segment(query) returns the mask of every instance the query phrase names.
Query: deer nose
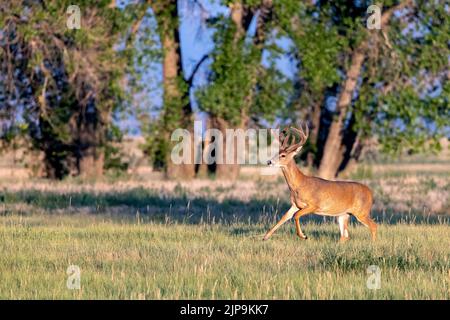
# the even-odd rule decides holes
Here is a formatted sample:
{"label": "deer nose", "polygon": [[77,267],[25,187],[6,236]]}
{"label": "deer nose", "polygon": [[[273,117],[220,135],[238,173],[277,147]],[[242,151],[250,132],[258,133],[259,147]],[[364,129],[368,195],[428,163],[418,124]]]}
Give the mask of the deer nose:
{"label": "deer nose", "polygon": [[272,163],[271,160],[268,160],[267,163],[267,165],[270,165]]}

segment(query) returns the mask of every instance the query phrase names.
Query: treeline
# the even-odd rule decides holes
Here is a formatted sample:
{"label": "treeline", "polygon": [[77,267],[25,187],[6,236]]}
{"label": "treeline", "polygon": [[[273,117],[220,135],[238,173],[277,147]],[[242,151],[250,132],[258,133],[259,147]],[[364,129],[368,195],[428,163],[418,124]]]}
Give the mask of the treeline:
{"label": "treeline", "polygon": [[[224,0],[217,1],[223,10],[213,10],[213,3],[208,0],[103,1],[81,0],[76,3],[81,8],[81,29],[69,29],[67,25],[69,1],[13,1],[0,2],[0,134],[3,146],[20,138],[28,147],[44,154],[45,177],[54,178],[75,175],[93,177],[102,175],[105,168],[117,164],[117,152],[112,142],[120,140],[122,133],[113,120],[118,114],[138,114],[134,102],[137,93],[148,89],[148,65],[162,65],[162,83],[152,78],[152,85],[162,87],[162,106],[153,120],[138,113],[147,142],[144,148],[154,165],[163,169],[169,178],[194,178],[198,170],[194,164],[175,165],[170,161],[171,133],[176,127],[192,131],[196,112],[203,111],[208,117],[208,126],[224,131],[228,128],[258,128],[272,123],[297,125],[301,121],[307,121],[311,130],[310,138],[302,156],[307,164],[316,168],[320,176],[332,178],[362,156],[369,140],[377,139],[385,152],[439,150],[439,138],[448,133],[450,118],[449,55],[450,14],[445,1],[385,1],[379,11],[367,11],[372,1]],[[180,32],[181,17],[201,11],[203,28],[213,31],[213,49],[188,69],[184,64]],[[240,166],[215,164],[214,171],[219,178],[236,178]],[[288,76],[276,62],[289,57],[293,69]],[[206,84],[195,86],[195,80],[200,70],[207,69]]]}

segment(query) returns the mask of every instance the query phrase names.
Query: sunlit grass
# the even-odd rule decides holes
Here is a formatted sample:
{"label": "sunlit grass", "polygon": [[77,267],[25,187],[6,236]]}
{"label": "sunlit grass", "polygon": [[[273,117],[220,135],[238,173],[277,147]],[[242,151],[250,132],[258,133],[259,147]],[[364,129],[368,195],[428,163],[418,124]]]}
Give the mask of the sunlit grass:
{"label": "sunlit grass", "polygon": [[[0,298],[7,299],[43,298],[48,299],[179,299],[186,298],[229,299],[233,298],[256,299],[327,299],[332,298],[359,299],[450,299],[450,226],[446,224],[428,225],[380,225],[378,242],[372,243],[369,239],[369,232],[358,224],[351,227],[352,240],[345,244],[338,244],[338,227],[331,223],[306,223],[304,229],[311,239],[303,242],[295,236],[293,224],[287,224],[267,242],[262,242],[261,238],[268,225],[239,223],[221,224],[203,223],[190,225],[178,223],[156,223],[143,219],[77,215],[56,215],[7,216],[0,219]],[[68,266],[74,264],[81,268],[81,290],[69,290],[66,286]],[[381,268],[381,290],[371,290],[366,287],[367,269],[372,264]]]}
{"label": "sunlit grass", "polygon": [[[34,180],[0,181],[0,299],[260,299],[450,299],[450,186],[448,170],[434,170],[430,175],[426,164],[420,172],[414,164],[410,170],[387,167],[362,170],[350,178],[370,185],[376,198],[371,214],[379,225],[378,242],[372,243],[367,229],[353,220],[350,230],[351,240],[344,244],[338,244],[339,232],[335,219],[311,215],[301,219],[302,228],[310,239],[303,241],[296,236],[293,223],[289,222],[277,231],[269,241],[261,241],[263,235],[280,217],[289,206],[289,193],[283,176],[263,177],[256,172],[236,182],[229,182],[200,179],[190,182],[165,181],[160,179],[138,180],[132,179],[90,182],[73,179],[57,182]],[[81,271],[81,290],[69,290],[66,285],[69,265],[78,265]],[[373,264],[381,269],[381,288],[377,290],[368,289],[366,283],[370,275],[366,271]]]}

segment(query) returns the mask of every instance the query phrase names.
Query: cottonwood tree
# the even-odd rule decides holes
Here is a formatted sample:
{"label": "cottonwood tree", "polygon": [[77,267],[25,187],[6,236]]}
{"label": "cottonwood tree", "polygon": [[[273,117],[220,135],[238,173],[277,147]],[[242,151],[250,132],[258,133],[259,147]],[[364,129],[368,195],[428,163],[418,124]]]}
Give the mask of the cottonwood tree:
{"label": "cottonwood tree", "polygon": [[2,109],[12,108],[20,111],[24,122],[24,131],[31,139],[35,148],[44,152],[46,175],[51,178],[60,178],[69,173],[90,177],[102,175],[105,161],[105,149],[112,131],[112,115],[125,101],[123,81],[129,55],[117,49],[133,19],[132,9],[117,9],[114,2],[82,1],[78,3],[81,13],[81,29],[69,29],[66,24],[69,17],[65,11],[71,5],[71,1],[56,1],[50,2],[13,0],[2,4],[0,10],[0,19],[2,27],[1,52],[1,73],[4,80],[4,94],[5,98],[2,102]]}
{"label": "cottonwood tree", "polygon": [[[260,1],[226,1],[222,4],[229,6],[229,16],[218,17],[211,26],[215,29],[214,42],[215,46],[211,55],[212,61],[208,84],[197,92],[200,108],[209,114],[211,127],[220,130],[224,138],[222,150],[222,158],[227,159],[227,140],[226,129],[246,129],[261,117],[268,119],[272,118],[283,104],[285,80],[273,65],[263,66],[262,61],[263,51],[268,49],[268,39],[271,35],[271,30],[276,20],[275,3],[270,0],[262,0]],[[237,144],[235,140],[234,144],[234,164],[224,164],[216,163],[216,174],[217,178],[236,179],[239,173],[239,166],[236,162],[237,150]],[[252,34],[250,29],[253,21],[255,25],[255,30]]]}
{"label": "cottonwood tree", "polygon": [[[283,28],[293,40],[299,63],[299,104],[304,117],[309,118],[312,128],[311,149],[320,177],[333,178],[353,161],[359,159],[367,140],[376,136],[384,149],[390,152],[407,149],[415,151],[425,148],[439,148],[438,140],[449,120],[448,97],[448,42],[449,22],[448,8],[442,2],[406,1],[386,1],[381,9],[380,29],[367,29],[367,9],[372,2],[322,1],[311,3]],[[330,98],[335,99],[334,108],[329,107]]]}
{"label": "cottonwood tree", "polygon": [[[153,56],[152,61],[162,65],[162,76],[163,104],[159,114],[159,119],[151,123],[151,130],[147,130],[147,143],[145,148],[156,166],[163,167],[167,178],[190,179],[195,176],[194,158],[195,154],[193,138],[194,113],[189,95],[193,85],[194,78],[201,64],[206,60],[206,56],[200,59],[194,66],[190,74],[186,74],[182,56],[180,38],[180,10],[179,1],[173,0],[159,0],[155,1],[143,1],[139,2],[142,6],[142,13],[135,28],[132,29],[137,33],[143,21],[153,18],[155,22],[151,30],[147,29],[147,33],[139,35],[136,40],[145,46],[144,56]],[[187,130],[191,137],[190,163],[174,164],[171,160],[171,152],[173,147],[177,142],[171,141],[171,135],[174,130],[179,128]],[[157,43],[144,43],[153,30],[153,37],[156,32]],[[201,6],[200,2],[192,1],[188,5],[192,7]],[[155,55],[158,50],[160,54]]]}

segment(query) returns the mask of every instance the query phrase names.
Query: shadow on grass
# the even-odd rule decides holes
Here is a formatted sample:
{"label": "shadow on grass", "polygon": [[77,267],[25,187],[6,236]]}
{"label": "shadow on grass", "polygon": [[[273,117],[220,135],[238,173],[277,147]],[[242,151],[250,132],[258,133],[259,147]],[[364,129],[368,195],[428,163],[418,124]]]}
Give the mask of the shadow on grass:
{"label": "shadow on grass", "polygon": [[[221,223],[226,224],[239,222],[244,223],[262,222],[269,225],[275,223],[289,207],[289,202],[281,202],[276,198],[256,199],[245,201],[234,199],[226,199],[219,201],[211,197],[188,197],[185,190],[181,189],[169,194],[159,193],[155,190],[151,190],[139,187],[125,191],[96,193],[88,192],[81,192],[63,193],[51,191],[31,190],[25,190],[17,192],[0,192],[0,203],[5,204],[5,209],[9,205],[24,204],[43,209],[50,213],[67,209],[69,213],[78,212],[76,210],[89,208],[88,213],[97,214],[108,213],[113,208],[119,208],[119,214],[133,216],[138,210],[141,216],[153,221],[173,221],[190,224],[205,223]],[[449,224],[449,216],[430,215],[426,216],[419,212],[395,212],[389,209],[382,213],[373,210],[372,215],[376,222],[390,224],[404,223],[433,224]],[[335,220],[334,218],[326,217],[311,214],[302,218],[303,223],[308,222],[321,223]],[[250,231],[243,229],[233,229],[233,233],[242,234]],[[0,215],[6,215],[12,211],[3,209]],[[314,234],[320,237],[329,235],[319,234]]]}
{"label": "shadow on grass", "polygon": [[304,230],[305,234],[310,238],[319,239],[324,239],[335,242],[339,240],[339,231],[337,227],[336,230],[331,231],[329,230],[324,230],[314,229],[308,228],[311,230]]}

